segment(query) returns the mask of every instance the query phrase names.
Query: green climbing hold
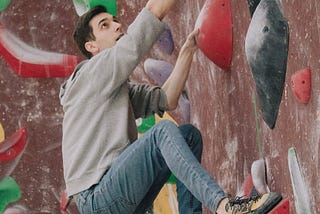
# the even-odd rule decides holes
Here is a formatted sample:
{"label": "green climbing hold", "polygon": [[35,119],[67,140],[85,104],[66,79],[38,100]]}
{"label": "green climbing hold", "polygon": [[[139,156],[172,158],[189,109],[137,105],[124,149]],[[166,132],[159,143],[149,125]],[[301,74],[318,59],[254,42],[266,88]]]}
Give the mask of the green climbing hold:
{"label": "green climbing hold", "polygon": [[11,1],[9,0],[0,0],[0,11],[2,11],[7,8]]}
{"label": "green climbing hold", "polygon": [[116,0],[89,0],[89,6],[90,8],[94,7],[98,5],[102,5],[106,8],[108,13],[113,14],[111,15],[116,16],[117,14],[117,9]]}
{"label": "green climbing hold", "polygon": [[170,184],[176,184],[176,176],[175,178],[174,174],[171,174],[167,182],[165,183]]}
{"label": "green climbing hold", "polygon": [[8,204],[19,200],[21,196],[21,191],[18,185],[14,179],[10,177],[9,177],[0,181],[0,213],[4,213],[3,212],[5,208]]}
{"label": "green climbing hold", "polygon": [[117,14],[117,7],[116,0],[73,0],[73,1],[77,14],[80,16],[84,14],[86,12],[91,8],[96,7],[94,6],[100,5],[104,6],[107,10],[107,12],[114,16],[118,15]]}
{"label": "green climbing hold", "polygon": [[148,130],[154,125],[155,125],[155,116],[153,115],[146,118],[143,118],[142,121],[142,123],[138,125],[138,133],[142,134]]}

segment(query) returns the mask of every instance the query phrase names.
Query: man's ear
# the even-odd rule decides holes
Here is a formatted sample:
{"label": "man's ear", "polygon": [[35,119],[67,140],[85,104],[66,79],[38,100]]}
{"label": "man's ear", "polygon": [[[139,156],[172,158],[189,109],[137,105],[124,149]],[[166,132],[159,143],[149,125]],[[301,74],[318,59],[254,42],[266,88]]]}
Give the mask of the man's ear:
{"label": "man's ear", "polygon": [[99,50],[94,41],[89,41],[85,43],[85,49],[89,52],[93,54],[91,55],[96,55],[94,54],[98,53]]}

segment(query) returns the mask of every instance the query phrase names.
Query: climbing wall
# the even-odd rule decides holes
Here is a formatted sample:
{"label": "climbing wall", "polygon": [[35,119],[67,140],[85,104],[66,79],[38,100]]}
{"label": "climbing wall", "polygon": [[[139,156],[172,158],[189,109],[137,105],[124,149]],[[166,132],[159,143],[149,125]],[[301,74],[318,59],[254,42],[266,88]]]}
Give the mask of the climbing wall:
{"label": "climbing wall", "polygon": [[[131,80],[161,85],[163,77],[155,67],[163,68],[163,73],[170,72],[179,50],[188,34],[195,26],[201,27],[202,47],[195,55],[189,78],[178,109],[168,114],[179,124],[190,122],[201,130],[204,140],[203,165],[225,190],[232,195],[245,195],[248,184],[244,181],[251,174],[253,179],[264,179],[269,190],[279,192],[290,203],[290,213],[320,213],[319,179],[320,159],[320,95],[319,73],[320,63],[320,2],[316,0],[297,1],[291,0],[263,0],[259,1],[247,0],[196,0],[179,1],[165,20],[167,27],[166,33],[135,71]],[[72,40],[72,33],[75,22],[78,18],[73,1],[25,0],[0,1],[0,200],[0,210],[15,207],[35,213],[61,213],[61,195],[65,188],[63,177],[61,150],[61,126],[63,114],[58,98],[60,86],[69,75],[76,64],[83,59]],[[137,0],[127,1],[117,1],[119,19],[126,29],[146,2]],[[263,161],[263,177],[260,172],[253,163],[259,159]],[[65,213],[78,213],[72,202]],[[275,12],[271,16],[267,14],[268,8]],[[155,208],[160,207],[165,194]],[[203,24],[210,19],[213,23]],[[169,211],[155,211],[163,214]],[[210,43],[219,39],[218,43]],[[206,208],[204,213],[210,213]]]}

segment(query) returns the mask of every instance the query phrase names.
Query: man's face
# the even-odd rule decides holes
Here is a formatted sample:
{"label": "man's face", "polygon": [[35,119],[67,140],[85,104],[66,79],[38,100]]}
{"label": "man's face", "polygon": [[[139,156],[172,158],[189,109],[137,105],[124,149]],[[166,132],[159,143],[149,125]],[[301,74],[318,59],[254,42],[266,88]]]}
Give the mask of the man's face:
{"label": "man's face", "polygon": [[93,17],[89,23],[92,28],[95,39],[94,41],[89,41],[93,46],[94,48],[91,52],[95,55],[100,52],[115,45],[118,40],[124,35],[122,31],[121,25],[116,18],[111,15],[112,14],[105,13],[101,13]]}

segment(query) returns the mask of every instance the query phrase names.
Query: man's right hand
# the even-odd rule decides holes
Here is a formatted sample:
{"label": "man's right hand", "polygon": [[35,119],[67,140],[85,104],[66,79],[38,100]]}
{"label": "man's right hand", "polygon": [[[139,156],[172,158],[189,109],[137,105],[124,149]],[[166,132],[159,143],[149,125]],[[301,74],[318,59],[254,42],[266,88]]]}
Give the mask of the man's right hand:
{"label": "man's right hand", "polygon": [[146,8],[157,17],[161,20],[165,17],[176,1],[177,0],[149,0],[146,5]]}

